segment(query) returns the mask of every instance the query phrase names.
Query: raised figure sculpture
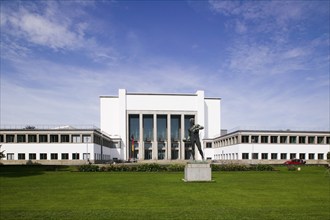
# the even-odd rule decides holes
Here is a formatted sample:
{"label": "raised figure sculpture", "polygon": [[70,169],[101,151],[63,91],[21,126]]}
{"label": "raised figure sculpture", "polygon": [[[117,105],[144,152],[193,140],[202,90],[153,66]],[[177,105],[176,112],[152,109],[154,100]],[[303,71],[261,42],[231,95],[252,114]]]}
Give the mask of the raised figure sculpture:
{"label": "raised figure sculpture", "polygon": [[197,147],[200,154],[202,158],[202,160],[204,160],[204,156],[203,153],[199,136],[199,131],[203,129],[204,129],[204,127],[198,124],[195,124],[195,122],[194,118],[191,118],[190,121],[190,128],[188,129],[190,142],[191,143],[192,151],[192,157],[194,161],[195,159],[195,143]]}

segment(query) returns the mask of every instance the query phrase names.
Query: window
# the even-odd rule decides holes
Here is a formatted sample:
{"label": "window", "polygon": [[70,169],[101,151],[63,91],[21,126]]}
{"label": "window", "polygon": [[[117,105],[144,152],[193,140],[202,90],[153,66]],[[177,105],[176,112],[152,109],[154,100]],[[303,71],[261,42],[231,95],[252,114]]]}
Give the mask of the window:
{"label": "window", "polygon": [[72,160],[79,160],[79,153],[72,153]]}
{"label": "window", "polygon": [[254,143],[258,143],[259,141],[259,136],[252,136],[251,138],[251,142]]}
{"label": "window", "polygon": [[242,138],[242,143],[249,143],[249,136],[243,135]]}
{"label": "window", "polygon": [[47,154],[45,153],[40,153],[40,160],[47,160]]}
{"label": "window", "polygon": [[280,143],[287,143],[287,136],[280,136]]}
{"label": "window", "polygon": [[249,153],[242,153],[242,159],[249,159]]}
{"label": "window", "polygon": [[315,137],[308,137],[308,143],[310,144],[314,144],[315,142]]}
{"label": "window", "polygon": [[56,153],[51,153],[51,160],[58,160],[58,154]]}
{"label": "window", "polygon": [[39,143],[44,143],[48,142],[48,135],[39,135]]}
{"label": "window", "polygon": [[18,160],[25,160],[25,154],[23,153],[18,153]]}
{"label": "window", "polygon": [[157,115],[157,140],[160,141],[165,141],[167,138],[167,115]]}
{"label": "window", "polygon": [[268,159],[268,153],[262,153],[261,155],[262,159]]}
{"label": "window", "polygon": [[315,159],[315,155],[316,154],[312,153],[307,154],[310,155],[307,157],[311,160],[314,160]]}
{"label": "window", "polygon": [[145,155],[145,160],[149,160],[152,159],[152,143],[150,142],[146,142],[144,143]]}
{"label": "window", "polygon": [[91,143],[91,136],[89,135],[85,135],[81,136],[83,137],[83,143]]}
{"label": "window", "polygon": [[161,160],[165,159],[165,143],[163,142],[158,142],[158,159]]}
{"label": "window", "polygon": [[139,126],[139,115],[129,115],[129,138],[131,138],[133,136],[135,140],[138,140],[140,135]]}
{"label": "window", "polygon": [[61,159],[64,160],[68,160],[69,158],[69,154],[67,153],[62,153],[61,155]]}
{"label": "window", "polygon": [[326,144],[330,144],[330,137],[326,137]]}
{"label": "window", "polygon": [[305,159],[305,153],[300,153],[299,155],[299,159]]}
{"label": "window", "polygon": [[252,153],[252,159],[258,159],[258,153]]}
{"label": "window", "polygon": [[36,160],[36,153],[29,153],[29,160]]}
{"label": "window", "polygon": [[287,158],[287,154],[285,153],[281,153],[281,158],[282,160],[286,160]]}
{"label": "window", "polygon": [[83,153],[83,160],[89,160],[90,158],[90,154],[88,153]]}
{"label": "window", "polygon": [[296,141],[297,137],[295,136],[290,136],[290,140],[289,138],[291,144],[294,143],[298,142]]}
{"label": "window", "polygon": [[67,143],[71,140],[69,140],[69,135],[61,135],[61,142],[64,143],[62,142]]}
{"label": "window", "polygon": [[261,136],[261,143],[268,143],[268,136]]}
{"label": "window", "polygon": [[306,142],[306,137],[304,136],[300,136],[299,139],[299,143],[301,144],[305,144]]}
{"label": "window", "polygon": [[37,141],[37,135],[36,135],[30,134],[32,135],[28,135],[28,142],[31,143],[36,143]]}
{"label": "window", "polygon": [[324,138],[325,137],[317,137],[317,143],[319,144],[323,144]]}
{"label": "window", "polygon": [[143,115],[143,140],[145,141],[149,141],[153,140],[153,115]]}
{"label": "window", "polygon": [[296,157],[296,153],[290,153],[290,159],[295,159]]}
{"label": "window", "polygon": [[178,142],[172,142],[171,145],[171,159],[178,159],[179,154],[178,153],[179,146]]}
{"label": "window", "polygon": [[0,143],[3,143],[4,141],[4,135],[0,135]]}
{"label": "window", "polygon": [[26,142],[26,135],[17,135],[17,141],[18,143],[22,143]]}
{"label": "window", "polygon": [[181,132],[181,115],[171,115],[171,140],[174,141],[178,141],[180,140]]}
{"label": "window", "polygon": [[50,135],[50,142],[53,143],[58,143],[59,141],[58,135]]}
{"label": "window", "polygon": [[207,142],[206,144],[206,148],[212,148],[212,143],[211,142]]}
{"label": "window", "polygon": [[9,143],[13,143],[14,141],[14,137],[16,136],[12,135],[6,135],[6,142]]}
{"label": "window", "polygon": [[72,142],[73,143],[80,143],[81,142],[80,137],[80,135],[73,135],[71,136]]}
{"label": "window", "polygon": [[271,153],[271,158],[272,160],[276,160],[277,158],[277,153]]}
{"label": "window", "polygon": [[14,160],[14,153],[7,153],[7,160]]}
{"label": "window", "polygon": [[278,137],[276,136],[271,136],[271,143],[278,143]]}
{"label": "window", "polygon": [[322,153],[318,153],[318,160],[323,160],[324,158],[324,154]]}
{"label": "window", "polygon": [[[128,135],[129,141],[129,146],[128,146],[130,150],[129,151],[129,158],[137,158],[138,153],[138,149],[135,150],[136,147],[137,149],[139,145],[138,141],[140,136],[140,119],[138,114],[130,114],[129,117],[129,137]],[[134,147],[133,144],[133,139],[134,141]]]}

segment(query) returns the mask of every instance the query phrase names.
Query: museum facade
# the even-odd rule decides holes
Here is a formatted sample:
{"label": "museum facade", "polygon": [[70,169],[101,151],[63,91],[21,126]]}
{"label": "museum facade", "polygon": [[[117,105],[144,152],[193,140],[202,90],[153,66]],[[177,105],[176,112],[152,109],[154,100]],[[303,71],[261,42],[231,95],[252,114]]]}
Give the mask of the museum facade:
{"label": "museum facade", "polygon": [[[136,93],[131,93],[121,88],[116,96],[100,96],[100,128],[93,127],[85,128],[72,126],[46,127],[31,126],[23,127],[10,126],[6,127],[2,126],[0,130],[0,146],[6,157],[0,162],[5,164],[16,163],[23,164],[29,162],[45,164],[72,164],[95,163],[107,163],[115,161],[162,162],[178,162],[192,159],[192,147],[188,139],[188,130],[190,126],[190,120],[194,119],[195,123],[205,127],[199,133],[205,159],[216,162],[225,163],[265,163],[280,164],[287,160],[296,158],[305,160],[311,164],[315,163],[319,164],[326,163],[327,154],[330,150],[330,131],[269,130],[239,129],[228,132],[221,128],[221,99],[217,97],[205,97],[203,90],[190,94]],[[201,155],[195,149],[195,158],[200,161]]]}
{"label": "museum facade", "polygon": [[[191,158],[190,154],[191,148],[190,143],[186,141],[188,137],[189,120],[193,118],[197,124],[204,126],[200,133],[200,140],[212,138],[220,135],[221,125],[220,113],[221,109],[221,99],[205,97],[204,91],[198,91],[194,94],[161,94],[139,93],[127,93],[125,89],[120,89],[118,96],[100,96],[100,102],[101,130],[120,138],[119,146],[116,150],[112,149],[112,154],[114,158],[119,158],[125,160],[186,160]],[[200,159],[200,155],[196,153],[195,157]]]}

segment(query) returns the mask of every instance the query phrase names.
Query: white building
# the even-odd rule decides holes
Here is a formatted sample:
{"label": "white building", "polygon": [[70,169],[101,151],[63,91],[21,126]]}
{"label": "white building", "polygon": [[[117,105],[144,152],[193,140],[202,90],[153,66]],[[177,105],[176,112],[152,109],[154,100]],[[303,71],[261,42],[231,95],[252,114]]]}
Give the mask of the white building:
{"label": "white building", "polygon": [[[182,161],[191,159],[191,148],[190,143],[186,141],[191,118],[195,118],[195,122],[205,127],[200,133],[205,159],[222,162],[259,163],[282,163],[287,160],[294,158],[307,160],[307,163],[326,163],[327,155],[330,150],[330,131],[257,130],[248,130],[240,129],[221,136],[221,98],[209,98],[204,96],[204,91],[198,91],[194,94],[161,94],[139,93],[127,93],[125,89],[120,89],[118,96],[100,96],[100,121],[101,129],[94,128],[84,129],[70,127],[44,128],[0,128],[0,139],[1,151],[5,150],[6,158],[2,159],[2,163],[25,163],[29,161],[45,164],[81,164],[89,161],[97,163],[113,160],[131,160],[159,162],[164,161]],[[195,159],[202,159],[195,149]]]}
{"label": "white building", "polygon": [[279,130],[275,131],[267,130],[238,130],[216,138],[212,140],[213,146],[213,155],[212,159],[222,161],[241,161],[247,163],[265,163],[280,164],[290,159],[300,159],[307,160],[309,164],[314,163],[324,163],[327,158],[327,152],[330,152],[330,133],[327,131],[301,131]]}
{"label": "white building", "polygon": [[87,128],[79,129],[68,126],[63,127],[49,128],[26,127],[28,128],[11,128],[1,129],[0,137],[1,151],[4,151],[5,157],[3,161],[7,164],[13,163],[26,164],[26,162],[44,164],[57,164],[62,165],[92,163],[103,161],[110,160],[110,148],[115,147],[113,141],[104,133],[95,128]]}
{"label": "white building", "polygon": [[[119,96],[100,96],[101,126],[101,130],[120,138],[121,142],[116,150],[112,150],[110,155],[114,158],[119,158],[125,160],[133,159],[144,160],[184,160],[190,158],[189,144],[184,142],[188,135],[189,119],[194,118],[196,123],[204,126],[204,130],[201,131],[200,136],[201,141],[204,139],[214,138],[220,134],[221,127],[220,112],[220,98],[206,98],[203,91],[197,91],[196,94],[158,94],[136,93],[128,93],[123,89],[119,89]],[[196,151],[196,158],[200,158],[198,151]],[[212,154],[212,152],[205,152],[206,156]]]}

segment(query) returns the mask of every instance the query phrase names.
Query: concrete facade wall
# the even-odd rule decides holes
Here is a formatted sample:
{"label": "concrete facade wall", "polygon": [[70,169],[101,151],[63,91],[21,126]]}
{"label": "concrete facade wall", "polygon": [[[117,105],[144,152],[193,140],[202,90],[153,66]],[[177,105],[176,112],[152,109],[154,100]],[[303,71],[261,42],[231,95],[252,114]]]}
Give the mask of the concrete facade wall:
{"label": "concrete facade wall", "polygon": [[[6,158],[3,158],[3,160],[8,160],[7,154],[14,154],[14,160],[18,160],[18,154],[25,154],[25,159],[29,161],[29,153],[36,153],[36,160],[40,160],[40,154],[43,153],[47,154],[47,161],[51,160],[51,153],[58,153],[58,159],[56,160],[61,160],[61,153],[67,153],[69,157],[68,160],[73,160],[72,154],[77,153],[79,154],[79,160],[83,160],[83,154],[89,154],[89,160],[98,160],[95,158],[95,154],[101,154],[101,146],[97,144],[91,143],[71,143],[67,144],[61,143],[44,143],[46,144],[38,143],[2,143],[2,147],[1,149],[5,151]],[[103,147],[102,150],[104,157],[110,157],[110,148],[106,147]],[[41,160],[44,161],[46,160]]]}
{"label": "concrete facade wall", "polygon": [[[220,113],[220,99],[218,98],[209,99],[204,97],[204,91],[198,91],[194,94],[154,94],[132,93],[128,93],[123,89],[119,89],[119,96],[100,96],[100,108],[101,130],[112,135],[118,135],[121,139],[121,149],[112,150],[114,157],[118,157],[121,159],[128,159],[128,148],[130,147],[128,141],[128,114],[139,114],[141,118],[142,114],[150,114],[155,115],[159,114],[174,115],[195,115],[195,122],[205,127],[201,130],[200,135],[201,140],[210,136],[214,136],[220,133],[221,128]],[[180,155],[183,155],[183,142],[181,142],[181,146]],[[139,156],[143,155],[143,149],[140,148]],[[139,142],[142,143],[142,136],[140,133]],[[167,157],[170,157],[170,150],[168,150]],[[180,124],[183,128],[183,123]]]}
{"label": "concrete facade wall", "polygon": [[271,153],[277,153],[277,160],[281,160],[281,153],[287,153],[287,157],[286,161],[290,159],[290,154],[295,153],[298,159],[300,153],[304,153],[307,161],[308,159],[308,154],[315,154],[315,161],[319,154],[323,154],[324,160],[326,160],[326,154],[329,150],[329,144],[308,144],[304,145],[300,144],[235,144],[237,145],[232,145],[216,148],[213,149],[213,159],[218,160],[216,159],[227,160],[242,160],[242,153],[249,153],[249,159],[252,159],[252,153],[258,153],[258,159],[260,160],[262,159],[261,154],[266,152],[268,155],[268,160],[271,160]]}

